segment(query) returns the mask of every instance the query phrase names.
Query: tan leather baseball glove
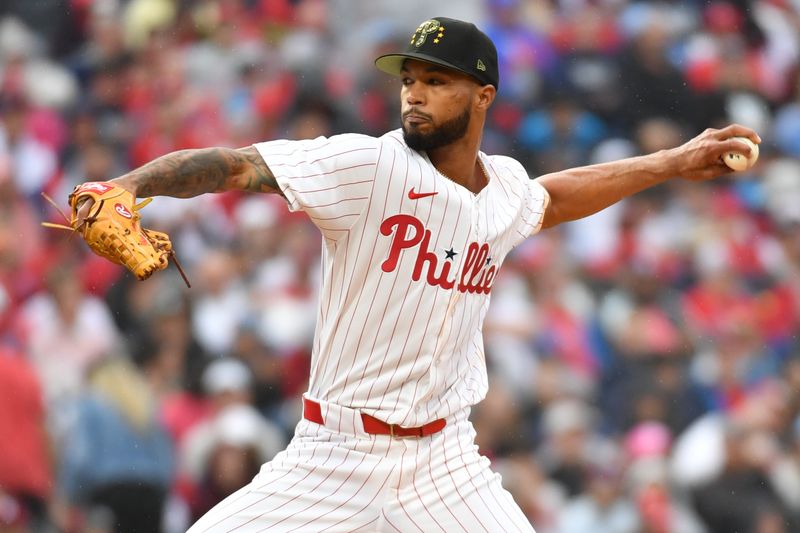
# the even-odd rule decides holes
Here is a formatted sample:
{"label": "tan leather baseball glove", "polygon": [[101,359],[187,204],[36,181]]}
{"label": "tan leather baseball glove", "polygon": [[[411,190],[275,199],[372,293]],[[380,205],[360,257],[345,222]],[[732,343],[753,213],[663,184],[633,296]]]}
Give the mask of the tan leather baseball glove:
{"label": "tan leather baseball glove", "polygon": [[[124,265],[140,280],[147,279],[156,271],[166,268],[170,257],[176,258],[168,235],[164,233],[142,228],[138,211],[150,202],[149,198],[137,204],[131,192],[111,182],[88,182],[77,186],[69,196],[71,215],[68,226],[44,222],[45,226],[72,230],[80,233],[93,252],[117,264]],[[79,210],[87,199],[94,200],[85,218],[79,217]],[[176,263],[185,282],[190,285],[178,263]]]}

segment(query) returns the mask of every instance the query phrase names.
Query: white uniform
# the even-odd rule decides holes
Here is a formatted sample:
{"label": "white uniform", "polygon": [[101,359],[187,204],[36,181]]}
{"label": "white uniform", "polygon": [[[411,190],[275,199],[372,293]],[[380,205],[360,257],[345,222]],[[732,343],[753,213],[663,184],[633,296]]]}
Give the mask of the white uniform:
{"label": "white uniform", "polygon": [[[439,173],[424,154],[407,148],[398,129],[379,138],[350,134],[304,141],[273,141],[255,145],[276,177],[291,210],[304,210],[323,233],[323,279],[307,397],[321,404],[324,426],[303,419],[288,449],[264,466],[253,482],[211,510],[189,531],[533,531],[530,525],[473,443],[474,432],[468,418],[470,407],[484,398],[488,385],[482,338],[482,322],[489,305],[489,294],[498,269],[509,250],[540,228],[549,197],[543,187],[529,178],[522,165],[509,157],[478,154],[489,184],[476,195]],[[365,434],[360,413],[408,428],[443,419],[448,423],[441,432],[426,437],[407,439]]]}

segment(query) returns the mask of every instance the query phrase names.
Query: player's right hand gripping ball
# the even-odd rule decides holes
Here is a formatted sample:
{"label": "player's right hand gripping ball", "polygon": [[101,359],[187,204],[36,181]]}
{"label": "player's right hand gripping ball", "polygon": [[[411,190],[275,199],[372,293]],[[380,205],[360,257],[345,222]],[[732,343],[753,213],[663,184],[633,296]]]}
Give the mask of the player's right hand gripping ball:
{"label": "player's right hand gripping ball", "polygon": [[[127,268],[140,280],[147,279],[154,272],[168,267],[168,257],[172,252],[172,245],[167,234],[141,228],[138,211],[148,203],[150,198],[136,205],[132,192],[110,182],[88,182],[75,187],[69,198],[69,202],[72,210],[70,224],[74,230],[80,233],[93,252],[115,263],[123,265]],[[85,219],[79,220],[78,213],[82,204],[90,198],[94,201]]]}
{"label": "player's right hand gripping ball", "polygon": [[751,168],[756,162],[759,156],[759,147],[748,138],[744,137],[735,137],[735,139],[750,146],[751,151],[749,156],[745,155],[745,154],[732,151],[727,153],[723,156],[723,160],[728,167],[735,171],[742,171]]}

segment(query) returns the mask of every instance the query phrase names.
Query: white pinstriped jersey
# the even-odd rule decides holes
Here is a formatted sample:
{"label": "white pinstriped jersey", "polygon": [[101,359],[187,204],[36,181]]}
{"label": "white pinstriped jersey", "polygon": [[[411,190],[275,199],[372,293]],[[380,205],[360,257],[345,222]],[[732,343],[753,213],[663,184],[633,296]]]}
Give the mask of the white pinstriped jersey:
{"label": "white pinstriped jersey", "polygon": [[408,149],[398,129],[379,138],[350,134],[300,141],[270,141],[255,145],[276,178],[291,211],[303,210],[323,233],[323,278],[312,357],[309,396],[363,411],[389,423],[417,427],[483,400],[488,387],[481,325],[489,304],[491,285],[505,256],[514,246],[540,229],[549,196],[543,187],[529,178],[521,164],[509,157],[478,154],[489,184],[477,195],[439,173],[424,153]]}

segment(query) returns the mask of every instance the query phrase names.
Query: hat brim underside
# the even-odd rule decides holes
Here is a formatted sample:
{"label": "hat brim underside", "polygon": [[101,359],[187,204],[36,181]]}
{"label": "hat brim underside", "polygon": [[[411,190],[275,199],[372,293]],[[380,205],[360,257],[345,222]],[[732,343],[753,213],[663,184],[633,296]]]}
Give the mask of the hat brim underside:
{"label": "hat brim underside", "polygon": [[[377,68],[382,71],[395,76],[401,75],[404,62],[407,59],[413,59],[428,62],[464,73],[477,80],[473,73],[469,72],[450,63],[430,55],[419,53],[404,53],[402,54],[389,54],[378,57],[374,62]],[[478,80],[481,83],[487,83],[482,81]]]}

